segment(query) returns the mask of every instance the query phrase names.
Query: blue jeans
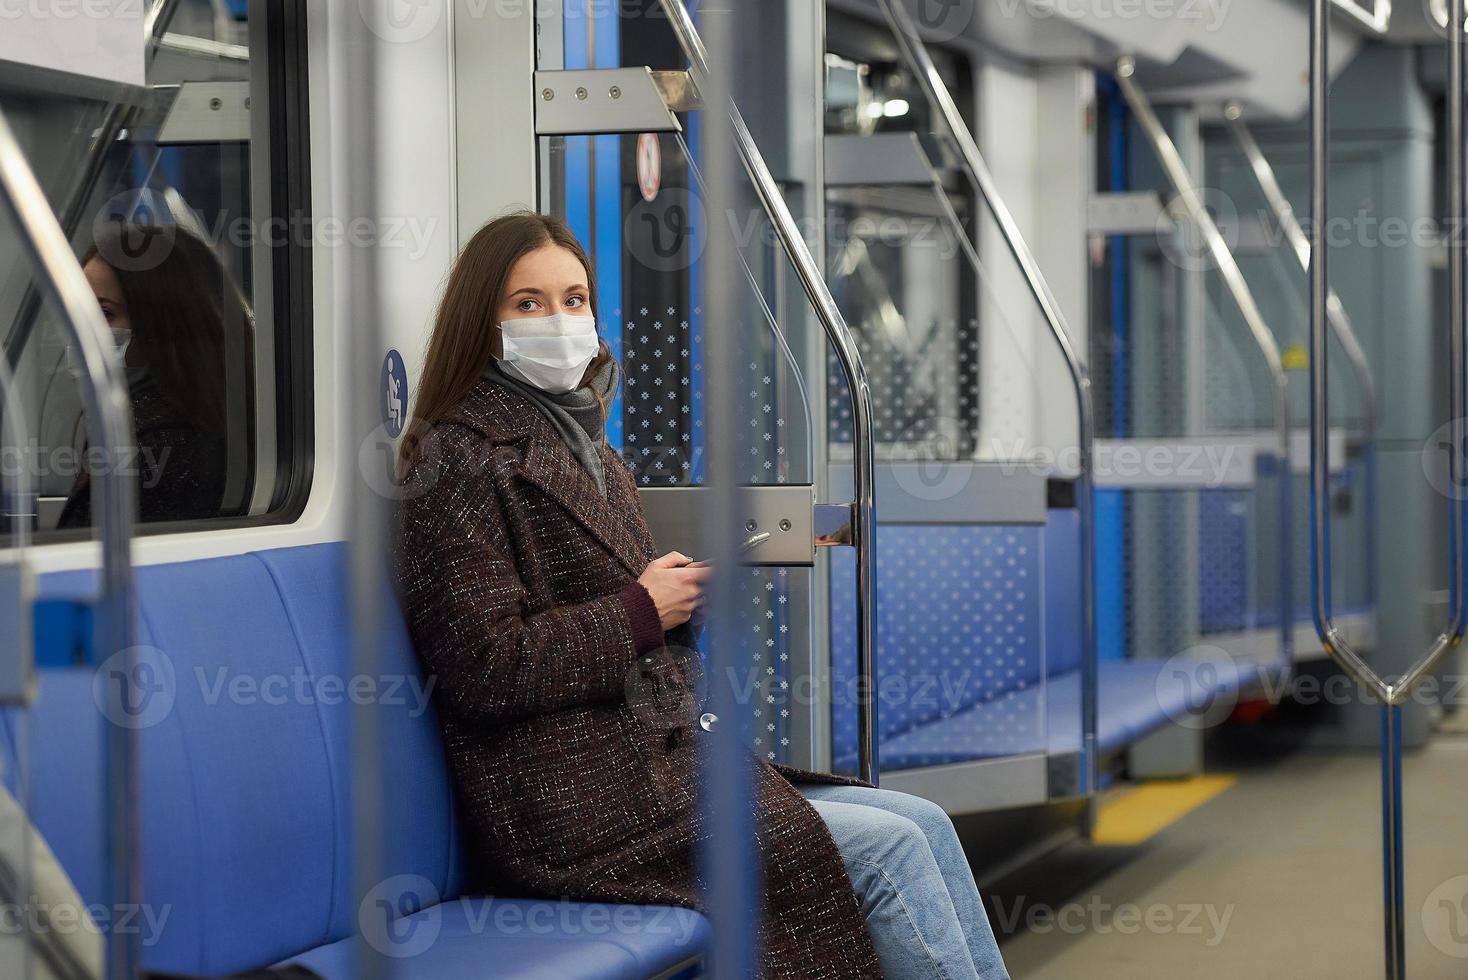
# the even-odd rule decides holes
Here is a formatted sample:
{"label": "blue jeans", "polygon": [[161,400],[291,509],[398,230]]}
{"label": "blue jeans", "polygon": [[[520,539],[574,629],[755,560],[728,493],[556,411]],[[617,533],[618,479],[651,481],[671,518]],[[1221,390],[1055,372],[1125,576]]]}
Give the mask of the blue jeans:
{"label": "blue jeans", "polygon": [[939,806],[921,798],[887,790],[843,786],[805,785],[798,787],[826,822],[856,892],[886,980],[1007,980],[1008,976],[973,877],[951,821]]}

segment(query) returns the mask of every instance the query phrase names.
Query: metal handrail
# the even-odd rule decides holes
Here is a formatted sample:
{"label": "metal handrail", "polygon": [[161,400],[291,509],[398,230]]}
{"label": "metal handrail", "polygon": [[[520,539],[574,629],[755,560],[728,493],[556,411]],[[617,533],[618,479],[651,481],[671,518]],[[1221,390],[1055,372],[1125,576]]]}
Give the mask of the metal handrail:
{"label": "metal handrail", "polygon": [[[1449,511],[1453,527],[1450,544],[1449,622],[1416,665],[1393,683],[1387,683],[1351,648],[1333,621],[1330,587],[1330,507],[1320,505],[1328,498],[1328,382],[1324,367],[1328,297],[1328,259],[1320,217],[1324,215],[1327,174],[1325,63],[1327,48],[1323,0],[1312,0],[1312,69],[1310,100],[1311,208],[1316,220],[1310,223],[1311,389],[1311,461],[1313,614],[1325,648],[1358,681],[1372,690],[1386,704],[1401,705],[1409,698],[1412,689],[1450,648],[1461,640],[1468,620],[1468,603],[1464,575],[1465,543],[1461,533],[1468,524],[1468,497],[1458,493]],[[1447,236],[1450,345],[1450,399],[1456,439],[1448,461],[1450,482],[1455,486],[1462,475],[1462,426],[1468,414],[1468,363],[1463,358],[1468,345],[1468,323],[1465,319],[1464,244],[1460,237],[1464,219],[1464,163],[1461,143],[1463,95],[1462,32],[1448,32],[1449,58],[1447,168],[1448,222],[1452,233]],[[1450,0],[1461,19],[1464,0]]]}
{"label": "metal handrail", "polygon": [[[857,582],[858,772],[861,778],[876,784],[879,773],[876,736],[876,585],[874,556],[875,532],[875,425],[870,389],[859,349],[759,149],[731,97],[728,108],[732,139],[760,202],[771,223],[840,362],[852,400],[853,434],[853,544],[856,549]],[[683,0],[658,0],[687,59],[696,87],[708,88],[710,70],[707,51]]]}
{"label": "metal handrail", "polygon": [[[116,102],[107,106],[79,170],[78,177],[58,210],[59,221],[68,238],[75,234],[80,224],[84,208],[100,176],[110,148],[122,131],[130,125],[136,113],[136,107],[122,102]],[[7,357],[12,367],[16,365],[29,339],[40,305],[40,297],[33,284],[29,284],[15,315],[13,334],[4,338]],[[152,0],[145,17],[144,29],[148,42],[144,63],[150,66],[160,49],[165,32],[178,8],[179,0]]]}
{"label": "metal handrail", "polygon": [[[134,678],[134,602],[130,547],[135,510],[135,487],[117,464],[125,447],[133,443],[128,393],[120,360],[113,355],[109,329],[74,254],[4,115],[0,111],[0,196],[39,272],[45,294],[56,306],[80,362],[82,391],[91,441],[109,463],[93,476],[94,525],[99,528],[102,548],[102,585],[97,607],[99,652],[123,659],[119,667],[129,685]],[[110,822],[106,845],[110,874],[109,886],[114,908],[140,908],[140,882],[136,861],[139,846],[135,731],[115,721],[106,725],[107,799]],[[111,934],[108,953],[109,976],[117,980],[133,977],[139,962],[139,939],[135,931],[116,930]]]}
{"label": "metal handrail", "polygon": [[1115,74],[1121,92],[1156,155],[1190,221],[1200,233],[1232,299],[1269,371],[1273,388],[1272,406],[1278,458],[1280,643],[1282,664],[1287,668],[1293,663],[1294,627],[1292,521],[1292,468],[1287,376],[1277,340],[1265,320],[1235,258],[1193,182],[1192,177],[1174,143],[1134,78],[1135,62],[1129,55],[1118,59]]}
{"label": "metal handrail", "polygon": [[[1309,273],[1310,243],[1278,181],[1274,168],[1261,149],[1244,119],[1242,106],[1235,101],[1225,105],[1224,114],[1236,142],[1248,161],[1251,171],[1279,226],[1303,270]],[[1362,438],[1369,443],[1379,425],[1379,405],[1376,381],[1368,359],[1350,318],[1334,289],[1327,287],[1326,314],[1331,330],[1347,356],[1361,393],[1363,422]]]}
{"label": "metal handrail", "polygon": [[[1404,980],[1406,928],[1403,872],[1401,707],[1427,672],[1461,641],[1468,616],[1468,595],[1465,591],[1465,531],[1468,527],[1468,497],[1458,490],[1462,474],[1463,428],[1468,412],[1468,318],[1465,313],[1465,289],[1468,278],[1462,236],[1465,218],[1463,122],[1465,69],[1462,30],[1446,30],[1448,67],[1446,126],[1446,164],[1450,412],[1454,437],[1448,456],[1450,541],[1449,622],[1421,658],[1400,677],[1391,682],[1376,673],[1348,643],[1333,618],[1331,588],[1331,512],[1328,499],[1329,447],[1329,397],[1326,323],[1329,306],[1328,251],[1324,234],[1328,184],[1328,0],[1311,0],[1309,74],[1310,243],[1311,454],[1312,614],[1326,652],[1381,703],[1382,827],[1385,975],[1390,980]],[[1464,0],[1449,0],[1448,24],[1461,25],[1464,19]]]}
{"label": "metal handrail", "polygon": [[[1065,361],[1077,401],[1079,465],[1076,500],[1080,530],[1080,556],[1082,572],[1082,725],[1086,766],[1086,793],[1097,789],[1099,759],[1095,750],[1097,709],[1094,578],[1094,487],[1093,470],[1094,412],[1089,371],[1076,348],[1059,305],[1011,212],[1008,208],[970,130],[906,8],[895,0],[878,0],[904,58],[921,85],[929,102],[937,109],[958,148],[960,161],[993,216]],[[968,242],[960,227],[960,241]]]}

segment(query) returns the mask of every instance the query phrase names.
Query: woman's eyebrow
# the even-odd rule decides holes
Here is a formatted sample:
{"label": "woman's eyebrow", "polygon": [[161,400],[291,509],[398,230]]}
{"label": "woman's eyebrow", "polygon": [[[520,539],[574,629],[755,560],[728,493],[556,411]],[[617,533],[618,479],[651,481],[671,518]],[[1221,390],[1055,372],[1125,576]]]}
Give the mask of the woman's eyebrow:
{"label": "woman's eyebrow", "polygon": [[589,287],[585,284],[577,284],[567,288],[566,293],[580,292],[585,292],[589,291]]}
{"label": "woman's eyebrow", "polygon": [[538,296],[544,295],[542,290],[537,287],[527,286],[515,290],[509,295],[512,297],[522,294],[528,294]]}

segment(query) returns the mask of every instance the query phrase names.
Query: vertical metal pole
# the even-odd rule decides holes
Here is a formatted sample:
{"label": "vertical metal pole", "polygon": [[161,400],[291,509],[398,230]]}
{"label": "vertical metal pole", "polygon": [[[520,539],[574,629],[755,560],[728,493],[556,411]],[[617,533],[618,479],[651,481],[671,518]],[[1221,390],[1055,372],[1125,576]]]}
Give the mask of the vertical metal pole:
{"label": "vertical metal pole", "polygon": [[[1464,0],[1448,0],[1448,73],[1446,115],[1447,254],[1449,295],[1450,413],[1454,425],[1453,454],[1464,452],[1465,417],[1468,413],[1468,388],[1464,382],[1464,331],[1468,329],[1468,309],[1465,305],[1465,224],[1465,155],[1463,122],[1464,102]],[[1450,510],[1449,528],[1452,544],[1450,551],[1451,573],[1456,604],[1457,629],[1461,632],[1464,601],[1465,552],[1462,501]],[[1464,460],[1449,460],[1457,466],[1455,477],[1462,479]],[[1449,485],[1455,488],[1463,485],[1453,478]]]}
{"label": "vertical metal pole", "polygon": [[[357,928],[352,953],[352,975],[360,980],[384,980],[392,969],[381,943],[365,933],[365,916],[378,914],[379,903],[368,901],[385,876],[382,816],[385,794],[383,762],[384,752],[381,705],[357,704],[350,714],[352,762],[348,786],[351,869],[350,883]],[[379,221],[377,110],[381,99],[378,42],[366,19],[355,12],[342,18],[343,55],[332,81],[348,93],[343,123],[345,158],[354,161],[332,207],[335,213]],[[389,594],[386,580],[393,509],[388,497],[361,483],[352,495],[346,548],[353,676],[382,677],[384,597]],[[347,244],[338,251],[350,288],[338,293],[342,318],[354,326],[347,352],[347,432],[373,439],[380,412],[377,385],[384,346],[378,249],[374,246]]]}
{"label": "vertical metal pole", "polygon": [[[1401,707],[1417,681],[1462,637],[1464,611],[1462,526],[1464,501],[1451,502],[1450,624],[1424,656],[1395,684],[1385,684],[1343,640],[1331,619],[1330,584],[1330,522],[1328,498],[1328,381],[1325,320],[1328,307],[1328,253],[1323,233],[1328,190],[1328,0],[1312,0],[1310,60],[1310,182],[1311,432],[1312,610],[1326,650],[1357,679],[1370,686],[1381,701],[1382,850],[1385,975],[1389,980],[1406,980],[1401,755]],[[1464,416],[1464,314],[1463,213],[1464,209],[1463,84],[1463,0],[1450,0],[1448,32],[1447,183],[1451,413],[1458,428]],[[1461,442],[1456,437],[1449,461],[1450,478],[1459,473]]]}
{"label": "vertical metal pole", "polygon": [[[707,971],[716,980],[740,980],[757,975],[760,958],[757,942],[758,902],[757,865],[749,859],[753,852],[755,779],[752,761],[749,714],[753,706],[739,697],[733,680],[751,665],[749,646],[738,626],[740,569],[737,526],[727,521],[710,521],[699,535],[704,554],[721,572],[711,591],[712,606],[707,657],[709,708],[717,719],[703,740],[701,794],[702,819],[706,827],[699,854],[714,935]],[[707,472],[707,490],[711,514],[740,513],[739,472],[747,437],[738,421],[741,406],[737,366],[749,361],[737,311],[742,298],[733,269],[741,259],[726,224],[740,204],[731,119],[722,108],[732,103],[730,68],[739,18],[726,14],[704,24],[710,41],[707,71],[697,80],[707,105],[715,108],[702,119],[700,158],[706,162],[705,182],[706,212],[712,225],[707,236],[701,303],[706,315],[703,336],[705,426],[712,451]]]}
{"label": "vertical metal pole", "polygon": [[1405,980],[1405,916],[1403,859],[1401,706],[1383,703],[1381,707],[1381,758],[1385,960],[1385,975],[1388,980]]}
{"label": "vertical metal pole", "polygon": [[[0,203],[13,219],[30,257],[34,260],[43,296],[55,304],[83,368],[81,386],[91,445],[114,461],[133,438],[129,398],[120,361],[111,354],[110,332],[79,264],[4,115],[0,112]],[[106,466],[94,479],[93,520],[102,541],[102,584],[97,606],[96,653],[102,660],[119,655],[123,663],[113,665],[129,685],[135,680],[134,627],[136,615],[129,545],[136,513],[135,478],[123,474],[120,467]],[[111,722],[104,725],[107,816],[104,831],[108,894],[114,914],[141,907],[136,731],[127,725]],[[107,972],[111,980],[130,980],[139,969],[141,944],[137,932],[114,930],[108,937]],[[131,692],[108,687],[109,695],[127,700]]]}

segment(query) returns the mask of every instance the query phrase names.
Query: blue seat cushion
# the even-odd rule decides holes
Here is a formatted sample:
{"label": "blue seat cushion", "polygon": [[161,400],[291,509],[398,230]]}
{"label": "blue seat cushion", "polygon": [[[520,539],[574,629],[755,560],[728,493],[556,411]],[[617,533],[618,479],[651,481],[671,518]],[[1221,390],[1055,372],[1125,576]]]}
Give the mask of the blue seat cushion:
{"label": "blue seat cushion", "polygon": [[[345,962],[355,932],[371,920],[354,898],[351,834],[351,717],[363,703],[378,712],[387,792],[379,815],[383,831],[382,931],[410,938],[432,925],[440,936],[406,967],[413,976],[646,976],[695,957],[707,945],[708,925],[696,912],[604,905],[605,923],[593,907],[553,902],[515,926],[477,913],[507,907],[505,899],[457,901],[468,885],[467,859],[441,739],[418,664],[393,597],[383,595],[379,675],[357,678],[348,620],[345,548],[329,544],[138,568],[139,645],[128,722],[138,729],[142,883],[149,909],[168,913],[144,938],[144,967],[174,973],[216,976],[303,956],[326,972]],[[6,778],[13,780],[22,751],[29,755],[31,815],[87,904],[107,904],[103,843],[105,699],[98,695],[121,676],[109,660],[101,665],[42,669],[32,710],[0,713],[0,753]],[[47,629],[65,630],[54,663],[67,663],[78,627],[65,606],[90,602],[97,578],[90,572],[42,576],[39,597],[51,603]],[[352,977],[349,965],[327,975]]]}
{"label": "blue seat cushion", "polygon": [[[921,724],[879,743],[880,768],[888,771],[948,764],[1032,752],[1067,753],[1081,750],[1081,676],[1076,670],[974,706],[952,716]],[[1180,670],[1175,660],[1107,661],[1099,665],[1097,739],[1100,752],[1113,752],[1170,723],[1237,692],[1252,676],[1253,668],[1222,661]],[[838,758],[838,766],[851,767],[855,756]]]}
{"label": "blue seat cushion", "polygon": [[[562,980],[639,980],[662,975],[697,960],[712,938],[709,923],[702,915],[689,909],[653,906],[644,907],[520,899],[480,898],[446,902],[394,921],[390,934],[375,934],[366,940],[392,961],[392,975],[403,980],[529,980],[552,977]],[[361,973],[355,966],[359,940],[347,939],[312,950],[287,961],[310,968],[327,980],[352,980]]]}

